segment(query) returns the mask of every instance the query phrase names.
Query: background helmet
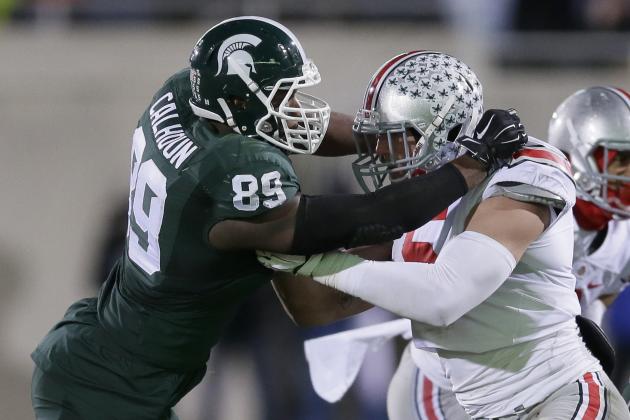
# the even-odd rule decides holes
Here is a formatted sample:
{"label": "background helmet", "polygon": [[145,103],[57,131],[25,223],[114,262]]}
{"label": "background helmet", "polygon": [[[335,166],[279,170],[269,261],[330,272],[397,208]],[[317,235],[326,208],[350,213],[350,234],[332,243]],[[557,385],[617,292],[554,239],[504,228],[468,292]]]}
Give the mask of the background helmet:
{"label": "background helmet", "polygon": [[[608,174],[608,164],[620,153],[630,153],[630,95],[621,89],[603,86],[598,86],[580,90],[563,101],[553,114],[549,126],[548,141],[568,155],[571,162],[579,198],[592,202],[601,208],[614,214],[630,218],[630,177]],[[612,189],[610,181],[623,182],[621,189]]]}
{"label": "background helmet", "polygon": [[312,153],[316,151],[326,131],[331,109],[323,100],[296,91],[318,84],[321,80],[319,72],[313,62],[307,58],[301,45],[293,33],[277,22],[262,17],[246,16],[226,20],[209,29],[195,45],[190,58],[190,78],[192,89],[191,108],[196,115],[226,124],[236,132],[249,136],[257,136],[294,153]]}
{"label": "background helmet", "polygon": [[[358,157],[353,165],[356,178],[364,190],[372,191],[381,187],[387,179],[393,180],[410,177],[417,169],[426,171],[433,170],[461,154],[460,148],[448,140],[449,131],[456,126],[462,127],[450,134],[471,135],[483,112],[482,86],[474,72],[465,64],[456,58],[443,53],[430,51],[412,51],[395,57],[386,62],[372,77],[368,85],[362,106],[358,112],[353,126],[358,144]],[[375,135],[379,136],[379,141],[387,141],[390,148],[389,158],[385,159],[377,154],[369,140]],[[392,149],[392,134],[404,135],[405,156],[401,158]],[[406,134],[408,129],[415,130],[418,141],[414,152],[407,147]],[[396,173],[396,177],[388,177]]]}

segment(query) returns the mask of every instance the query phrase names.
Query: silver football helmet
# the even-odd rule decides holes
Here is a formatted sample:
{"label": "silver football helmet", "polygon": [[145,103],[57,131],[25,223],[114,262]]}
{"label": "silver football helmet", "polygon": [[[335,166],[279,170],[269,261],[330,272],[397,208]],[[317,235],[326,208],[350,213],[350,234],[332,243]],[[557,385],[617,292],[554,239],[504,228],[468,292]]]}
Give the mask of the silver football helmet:
{"label": "silver football helmet", "polygon": [[[619,216],[630,217],[630,176],[616,175],[608,172],[609,165],[615,157],[630,156],[630,95],[622,89],[604,86],[597,86],[580,90],[563,101],[553,114],[549,126],[548,141],[568,155],[572,165],[573,175],[577,185],[578,197],[591,202],[603,209]],[[617,188],[612,188],[614,182]]]}
{"label": "silver football helmet", "polygon": [[[462,148],[447,139],[452,128],[461,125],[457,135],[471,135],[483,112],[482,86],[474,72],[465,64],[456,58],[443,53],[431,51],[412,51],[395,57],[386,62],[372,77],[368,85],[362,106],[357,113],[353,127],[357,143],[358,157],[353,164],[355,176],[364,191],[373,191],[380,188],[388,181],[392,182],[410,177],[416,172],[433,170],[462,154]],[[389,153],[383,153],[374,147],[375,136],[378,142],[386,142]],[[418,142],[408,142],[409,129]]]}

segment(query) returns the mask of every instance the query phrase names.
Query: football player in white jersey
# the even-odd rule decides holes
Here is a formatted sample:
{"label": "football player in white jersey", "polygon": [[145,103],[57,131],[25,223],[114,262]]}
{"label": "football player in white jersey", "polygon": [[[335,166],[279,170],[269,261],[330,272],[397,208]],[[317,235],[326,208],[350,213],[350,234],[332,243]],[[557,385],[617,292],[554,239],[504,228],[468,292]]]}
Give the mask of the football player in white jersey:
{"label": "football player in white jersey", "polygon": [[[630,274],[630,247],[624,246],[630,239],[630,132],[630,96],[623,90],[610,87],[592,87],[577,92],[565,100],[553,114],[549,129],[549,142],[564,152],[571,160],[573,176],[576,181],[578,197],[573,208],[575,236],[573,264],[573,272],[576,277],[576,291],[582,307],[582,313],[600,325],[605,308],[625,286]],[[419,358],[416,362],[418,369],[408,369],[414,363],[410,354],[410,349],[406,349],[397,374],[392,384],[392,391],[411,382],[416,390],[415,410],[428,418],[465,419],[469,418],[454,398],[447,380],[431,370],[431,365]],[[437,238],[431,239],[429,233],[426,244],[414,242],[416,249],[428,249]],[[419,231],[432,230],[439,221],[435,220]],[[401,415],[401,419],[416,419],[417,415]],[[403,245],[403,250],[409,252],[411,245]],[[413,255],[403,255],[403,259],[413,259]],[[604,165],[604,153],[609,161]],[[618,351],[617,356],[623,356],[623,352]],[[614,337],[620,335],[613,330]],[[417,256],[424,253],[416,251]]]}
{"label": "football player in white jersey", "polygon": [[584,314],[600,325],[605,307],[609,305],[630,279],[630,224],[630,95],[621,89],[604,86],[597,86],[580,90],[563,101],[553,114],[549,128],[549,142],[565,153],[570,159],[577,186],[578,196],[573,211],[575,222],[574,270],[576,278],[576,290]]}
{"label": "football player in white jersey", "polygon": [[[564,152],[570,158],[577,187],[578,196],[573,211],[575,220],[574,271],[576,278],[576,291],[579,297],[583,315],[600,324],[605,311],[630,280],[630,187],[630,94],[623,89],[607,86],[595,86],[577,91],[562,102],[553,114],[549,127],[549,142]],[[613,380],[621,391],[628,382],[628,367],[630,355],[624,344],[630,340],[621,320],[611,319],[606,327],[615,345],[617,358]],[[619,310],[609,315],[614,319]],[[630,324],[630,319],[626,318],[625,324]]]}
{"label": "football player in white jersey", "polygon": [[[528,146],[489,178],[449,208],[437,222],[407,234],[393,244],[393,262],[366,261],[346,253],[329,253],[303,257],[262,254],[259,260],[274,269],[310,276],[317,282],[382,307],[412,320],[414,359],[420,360],[423,368],[447,379],[458,401],[472,418],[630,419],[625,404],[596,359],[588,351],[578,333],[575,317],[580,311],[571,270],[573,227],[571,208],[575,201],[575,188],[568,163],[560,151],[532,138]],[[433,52],[415,52],[389,60],[372,78],[357,123],[357,130],[386,144],[387,153],[380,148],[356,162],[357,174],[369,181],[362,185],[379,187],[385,177],[407,177],[419,170],[430,170],[460,154],[458,145],[475,148],[475,138],[497,129],[495,116],[484,118],[473,131],[469,120],[458,122],[459,113],[448,115],[461,102],[465,109],[474,109],[477,104],[449,91],[448,77],[468,82],[467,95],[481,88],[473,72],[461,70],[461,62]],[[411,382],[399,387],[398,407],[405,404],[412,411],[416,400]],[[451,141],[457,122],[462,125],[457,143]],[[390,411],[391,418],[409,418]],[[511,127],[500,126],[497,135]]]}
{"label": "football player in white jersey", "polygon": [[[573,208],[575,237],[573,261],[573,272],[576,277],[576,292],[582,308],[582,314],[600,324],[605,309],[625,286],[630,276],[630,249],[627,245],[630,240],[630,157],[630,95],[621,89],[601,86],[583,89],[573,94],[562,103],[553,114],[549,128],[549,142],[565,153],[571,162],[573,176],[577,185],[577,200]],[[406,349],[399,372],[392,384],[393,389],[410,381],[406,376],[413,375],[412,383],[416,388],[416,409],[428,418],[443,413],[444,417],[451,420],[469,418],[464,411],[455,407],[457,403],[446,380],[423,366],[428,364],[420,360],[415,364],[419,365],[418,371],[406,372],[403,365],[411,365],[412,361]],[[432,220],[424,230],[437,223]],[[614,337],[619,337],[618,331],[612,331]],[[617,356],[624,356],[623,351],[617,351]],[[627,377],[618,381],[627,383]]]}
{"label": "football player in white jersey", "polygon": [[[627,245],[630,240],[630,156],[630,95],[621,89],[609,87],[592,87],[578,91],[565,100],[553,114],[549,128],[549,142],[567,155],[571,162],[573,176],[577,185],[577,200],[573,208],[575,237],[573,261],[573,272],[576,278],[576,292],[581,304],[583,315],[600,325],[605,309],[625,286],[630,276],[630,249]],[[431,365],[422,359],[415,361],[419,369],[409,371],[408,367],[412,365],[410,349],[406,349],[398,372],[392,384],[393,392],[399,386],[403,387],[411,381],[416,389],[416,410],[428,418],[442,416],[448,420],[466,419],[470,417],[458,406],[447,380],[431,371]],[[429,239],[426,245],[415,243],[416,248],[427,247],[437,239]],[[438,221],[433,221],[418,231],[430,230]],[[413,415],[399,418],[413,419],[418,417]],[[624,356],[623,352],[617,350],[617,356]],[[613,336],[619,336],[617,332],[613,330]]]}

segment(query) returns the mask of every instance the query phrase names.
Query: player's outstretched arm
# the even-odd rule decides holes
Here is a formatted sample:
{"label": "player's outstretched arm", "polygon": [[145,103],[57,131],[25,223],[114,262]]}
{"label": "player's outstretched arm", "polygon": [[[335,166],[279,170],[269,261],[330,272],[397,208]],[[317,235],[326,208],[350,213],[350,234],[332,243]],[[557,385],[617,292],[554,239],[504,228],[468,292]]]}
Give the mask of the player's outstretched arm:
{"label": "player's outstretched arm", "polygon": [[353,118],[348,115],[332,111],[328,128],[320,146],[315,154],[321,156],[342,156],[355,154],[357,151],[357,147],[353,137],[354,135],[352,128],[353,124]]}
{"label": "player's outstretched arm", "polygon": [[540,235],[548,224],[550,216],[548,207],[542,205],[520,202],[504,197],[493,197],[482,202],[475,212],[466,230],[445,245],[434,264],[362,261],[356,257],[333,253],[314,256],[303,260],[286,258],[280,262],[268,256],[259,260],[276,269],[288,269],[302,275],[311,275],[316,281],[354,296],[407,318],[437,326],[448,326],[489,297],[507,278],[531,242]]}
{"label": "player's outstretched arm", "polygon": [[[447,165],[431,173],[396,183],[369,194],[344,194],[309,196],[299,194],[282,205],[267,211],[262,215],[245,219],[228,219],[215,224],[209,232],[209,243],[216,248],[224,250],[255,249],[294,254],[310,254],[332,250],[380,243],[396,239],[405,232],[413,230],[427,222],[457,199],[466,193],[468,187],[465,177],[451,164]],[[486,173],[480,168],[479,173]]]}
{"label": "player's outstretched arm", "polygon": [[[479,124],[487,120],[486,127],[470,141],[469,150],[476,151],[470,156],[464,156],[428,174],[397,182],[372,193],[363,195],[353,194],[312,196],[302,195],[260,216],[246,219],[225,220],[214,225],[209,233],[210,244],[219,249],[256,249],[305,255],[328,251],[342,247],[347,248],[380,243],[396,239],[404,233],[422,226],[464,194],[470,186],[478,184],[486,175],[488,168],[481,164],[495,161],[496,156],[505,157],[520,149],[527,138],[516,114],[501,110],[488,110]],[[477,147],[486,143],[489,147]]]}

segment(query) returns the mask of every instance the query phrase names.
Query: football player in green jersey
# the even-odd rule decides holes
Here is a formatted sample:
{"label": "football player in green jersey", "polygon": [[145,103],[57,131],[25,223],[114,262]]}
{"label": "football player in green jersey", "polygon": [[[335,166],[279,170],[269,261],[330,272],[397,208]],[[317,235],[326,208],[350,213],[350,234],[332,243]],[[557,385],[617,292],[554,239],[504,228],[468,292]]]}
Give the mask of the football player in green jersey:
{"label": "football player in green jersey", "polygon": [[[368,195],[307,196],[300,194],[299,182],[287,154],[292,153],[343,155],[355,152],[350,117],[330,112],[327,103],[301,91],[320,82],[320,75],[294,35],[279,23],[260,17],[241,17],[223,21],[204,34],[193,48],[189,67],[173,75],[154,96],[134,132],[132,146],[128,228],[126,250],[111,272],[96,298],[83,299],[73,304],[31,355],[36,364],[32,387],[32,403],[38,419],[175,419],[171,408],[203,378],[210,351],[241,302],[255,289],[270,280],[273,273],[257,262],[254,249],[297,254],[306,254],[390,240],[425,223],[485,177],[491,163],[516,151],[524,139],[515,140],[513,135],[490,139],[481,138],[470,154],[428,175],[406,179]],[[510,127],[525,135],[515,118]],[[390,205],[406,201],[408,207]]]}

